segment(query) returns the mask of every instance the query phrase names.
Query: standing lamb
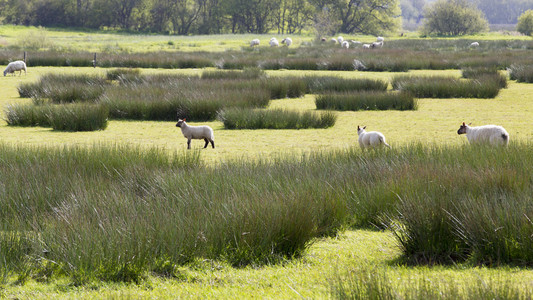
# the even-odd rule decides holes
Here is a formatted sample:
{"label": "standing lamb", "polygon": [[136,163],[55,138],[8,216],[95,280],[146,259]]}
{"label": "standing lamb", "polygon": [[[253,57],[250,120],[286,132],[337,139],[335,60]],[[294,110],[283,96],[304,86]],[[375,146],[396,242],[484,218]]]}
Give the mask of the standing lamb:
{"label": "standing lamb", "polygon": [[214,141],[214,134],[212,128],[206,125],[202,126],[191,126],[186,123],[186,118],[182,119],[179,119],[175,127],[180,127],[183,135],[187,140],[188,149],[190,149],[191,139],[204,139],[205,143],[204,147],[205,149],[208,145],[210,141],[213,149],[215,148]]}
{"label": "standing lamb", "polygon": [[260,40],[258,39],[253,39],[250,44],[250,47],[259,46],[260,42]]}
{"label": "standing lamb", "polygon": [[348,41],[343,41],[341,45],[342,48],[349,49],[349,45],[350,46]]}
{"label": "standing lamb", "polygon": [[384,43],[385,42],[381,41],[379,42],[373,42],[371,45],[372,48],[382,48]]}
{"label": "standing lamb", "polygon": [[371,149],[373,148],[382,147],[383,145],[389,148],[391,146],[387,144],[384,135],[381,133],[376,131],[368,132],[365,131],[366,127],[365,125],[362,129],[359,125],[357,128],[357,132],[359,136],[358,140],[360,147],[364,150],[367,148]]}
{"label": "standing lamb", "polygon": [[495,125],[488,125],[473,127],[471,127],[463,122],[458,131],[456,132],[459,134],[466,134],[468,141],[472,144],[488,144],[496,146],[500,145],[507,146],[509,142],[509,134],[503,127]]}
{"label": "standing lamb", "polygon": [[27,70],[25,62],[18,60],[20,61],[16,61],[9,63],[3,73],[5,77],[8,73],[13,73],[15,76],[14,72],[19,71],[19,76],[20,76],[23,69],[25,71],[25,75],[27,74]]}
{"label": "standing lamb", "polygon": [[288,37],[284,39],[280,42],[283,44],[286,44],[287,47],[291,46],[292,42],[292,39]]}

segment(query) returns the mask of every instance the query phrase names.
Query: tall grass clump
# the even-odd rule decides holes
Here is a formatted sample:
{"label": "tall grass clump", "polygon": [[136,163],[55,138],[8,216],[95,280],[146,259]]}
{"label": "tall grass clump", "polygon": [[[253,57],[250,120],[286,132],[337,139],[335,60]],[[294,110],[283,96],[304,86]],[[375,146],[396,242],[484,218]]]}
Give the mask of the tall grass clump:
{"label": "tall grass clump", "polygon": [[270,77],[270,78],[263,80],[264,81],[253,83],[258,85],[263,86],[270,90],[271,95],[271,99],[294,98],[304,97],[308,88],[304,79],[297,77],[292,77],[282,78]]}
{"label": "tall grass clump", "polygon": [[509,69],[510,79],[512,80],[516,80],[517,82],[528,83],[533,83],[533,64],[528,65],[514,64],[512,65],[511,65]]}
{"label": "tall grass clump", "polygon": [[370,110],[417,110],[417,101],[410,93],[404,92],[397,93],[377,92],[359,92],[357,93],[333,93],[321,94],[317,96],[315,102],[317,109],[328,109],[345,111]]}
{"label": "tall grass clump", "polygon": [[90,102],[96,102],[103,93],[107,85],[106,79],[97,76],[87,75],[64,75],[46,74],[40,78],[38,82],[33,84],[22,84],[19,88],[19,93],[21,97],[26,96],[31,96],[35,104],[41,104],[45,99],[49,99],[52,103]]}
{"label": "tall grass clump", "polygon": [[497,96],[501,87],[501,82],[491,77],[489,79],[485,76],[478,79],[467,80],[450,77],[434,76],[417,76],[401,75],[393,78],[392,85],[395,90],[406,91],[412,93],[415,97],[422,98],[493,98]]}
{"label": "tall grass clump", "polygon": [[319,128],[327,128],[333,126],[336,121],[336,115],[330,112],[314,113],[316,112],[302,112],[284,110],[280,109],[270,110],[248,109],[235,108],[221,111],[218,118],[223,122],[226,129],[296,129]]}
{"label": "tall grass clump", "polygon": [[309,93],[334,92],[341,92],[364,91],[384,91],[388,88],[388,83],[381,80],[367,79],[346,79],[338,77],[331,76],[317,77],[313,76],[303,77],[307,83]]}
{"label": "tall grass clump", "polygon": [[105,105],[93,104],[75,103],[77,104],[54,105],[49,107],[53,108],[49,112],[50,125],[54,130],[63,131],[89,131],[102,130],[106,129],[108,121],[109,111]]}
{"label": "tall grass clump", "polygon": [[233,71],[215,70],[206,70],[202,72],[201,78],[204,79],[248,79],[246,80],[265,78],[266,74],[264,70],[257,68],[245,68],[241,71],[231,70]]}
{"label": "tall grass clump", "polygon": [[9,126],[35,126],[50,127],[51,123],[49,118],[52,107],[51,105],[45,105],[37,106],[29,104],[15,104],[13,105],[9,105],[6,107],[5,114],[4,118]]}
{"label": "tall grass clump", "polygon": [[493,81],[498,83],[501,88],[507,88],[507,76],[500,73],[499,69],[495,66],[485,66],[483,67],[466,67],[462,69],[462,77],[465,78],[475,79],[483,81]]}
{"label": "tall grass clump", "polygon": [[140,70],[138,69],[126,68],[119,68],[115,69],[109,70],[106,73],[106,79],[109,80],[118,80],[125,81],[134,80],[140,76]]}

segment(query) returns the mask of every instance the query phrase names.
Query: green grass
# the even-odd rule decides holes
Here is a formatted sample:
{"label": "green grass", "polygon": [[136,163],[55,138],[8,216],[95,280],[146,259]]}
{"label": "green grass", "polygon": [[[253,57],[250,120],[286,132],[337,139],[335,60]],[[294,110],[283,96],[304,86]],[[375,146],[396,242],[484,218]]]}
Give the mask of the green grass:
{"label": "green grass", "polygon": [[364,110],[417,110],[417,101],[413,96],[408,93],[401,92],[399,93],[375,92],[361,92],[359,93],[331,93],[318,95],[315,102],[318,109],[328,109],[345,111],[349,110],[353,111]]}
{"label": "green grass", "polygon": [[232,109],[227,109],[220,112],[218,118],[223,122],[226,129],[299,129],[322,128],[332,127],[336,121],[336,114],[329,112],[324,112],[320,113],[308,112],[301,113],[296,111],[280,110],[269,110],[245,109],[236,108]]}

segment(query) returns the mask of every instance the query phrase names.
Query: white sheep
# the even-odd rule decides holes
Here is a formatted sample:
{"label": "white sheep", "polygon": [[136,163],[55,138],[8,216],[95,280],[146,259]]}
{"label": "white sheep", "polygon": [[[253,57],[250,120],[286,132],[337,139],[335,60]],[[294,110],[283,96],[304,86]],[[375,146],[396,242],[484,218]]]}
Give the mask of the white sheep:
{"label": "white sheep", "polygon": [[383,42],[384,40],[384,38],[380,36],[377,37],[377,42]]}
{"label": "white sheep", "polygon": [[279,46],[279,44],[278,40],[274,37],[269,41],[269,43],[271,47],[275,47]]}
{"label": "white sheep", "polygon": [[371,45],[369,44],[363,44],[362,47],[364,49],[370,49],[371,47]]}
{"label": "white sheep", "polygon": [[381,41],[379,42],[373,42],[371,45],[372,48],[379,48],[383,47],[383,43],[385,42]]}
{"label": "white sheep", "polygon": [[344,40],[345,39],[341,36],[340,35],[337,39],[338,43],[341,44],[342,44],[342,43]]}
{"label": "white sheep", "polygon": [[260,42],[260,40],[258,39],[253,39],[250,44],[250,47],[259,46]]}
{"label": "white sheep", "polygon": [[338,43],[337,42],[337,39],[333,38],[332,37],[330,41],[334,44]]}
{"label": "white sheep", "polygon": [[3,73],[5,77],[8,73],[13,73],[15,76],[14,72],[19,71],[19,76],[20,76],[23,69],[25,71],[25,75],[27,74],[27,70],[25,62],[18,60],[20,61],[16,61],[9,63]]}
{"label": "white sheep", "polygon": [[468,141],[472,144],[488,144],[497,146],[500,145],[507,146],[509,142],[509,134],[503,127],[495,125],[488,125],[473,127],[471,127],[463,122],[458,131],[456,132],[459,134],[466,134]]}
{"label": "white sheep", "polygon": [[350,46],[348,41],[343,41],[341,45],[342,48],[349,49],[349,45]]}
{"label": "white sheep", "polygon": [[181,128],[182,133],[187,140],[188,149],[190,149],[191,139],[204,139],[205,143],[204,147],[205,149],[208,145],[210,141],[213,149],[215,148],[214,141],[214,136],[213,129],[210,127],[205,125],[203,126],[191,126],[186,123],[186,118],[182,119],[178,119],[176,126]]}
{"label": "white sheep", "polygon": [[291,46],[292,42],[292,39],[288,37],[284,39],[280,42],[283,44],[286,44],[286,46]]}
{"label": "white sheep", "polygon": [[389,148],[391,147],[386,142],[385,137],[382,133],[375,131],[369,132],[365,132],[366,126],[362,127],[362,129],[359,125],[357,128],[357,132],[359,136],[358,140],[360,147],[364,150],[368,148],[369,149],[385,146]]}
{"label": "white sheep", "polygon": [[471,43],[469,47],[474,48],[479,47],[480,44],[478,42],[474,42],[472,43]]}

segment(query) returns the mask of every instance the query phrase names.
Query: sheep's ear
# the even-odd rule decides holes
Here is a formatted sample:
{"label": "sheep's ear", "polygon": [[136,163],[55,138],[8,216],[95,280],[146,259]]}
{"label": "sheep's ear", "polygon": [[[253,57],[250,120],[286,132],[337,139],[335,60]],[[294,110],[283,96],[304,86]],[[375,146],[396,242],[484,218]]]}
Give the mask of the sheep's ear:
{"label": "sheep's ear", "polygon": [[360,130],[360,126],[358,124],[357,129]]}
{"label": "sheep's ear", "polygon": [[364,126],[363,129],[366,129],[366,126]]}
{"label": "sheep's ear", "polygon": [[463,121],[462,126],[465,126],[465,122],[464,123]]}
{"label": "sheep's ear", "polygon": [[183,121],[186,121],[186,118],[184,118]]}

